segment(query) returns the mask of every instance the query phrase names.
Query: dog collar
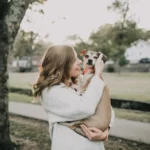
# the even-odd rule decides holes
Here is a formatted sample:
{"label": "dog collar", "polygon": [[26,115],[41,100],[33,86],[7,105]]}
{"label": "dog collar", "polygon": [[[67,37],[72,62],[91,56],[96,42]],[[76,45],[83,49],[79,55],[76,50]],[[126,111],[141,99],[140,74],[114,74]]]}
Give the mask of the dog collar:
{"label": "dog collar", "polygon": [[94,69],[89,69],[87,68],[83,70],[82,73],[83,75],[87,73],[89,71]]}

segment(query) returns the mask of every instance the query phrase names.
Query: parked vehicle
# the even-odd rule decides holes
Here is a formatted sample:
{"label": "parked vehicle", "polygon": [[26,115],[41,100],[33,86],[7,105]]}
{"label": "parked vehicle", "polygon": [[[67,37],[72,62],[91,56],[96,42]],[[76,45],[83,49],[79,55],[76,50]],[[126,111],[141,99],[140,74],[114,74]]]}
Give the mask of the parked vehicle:
{"label": "parked vehicle", "polygon": [[12,67],[16,67],[18,69],[16,70],[20,72],[31,71],[32,67],[32,65],[31,58],[28,56],[22,56],[24,57],[19,58],[21,59],[17,58],[12,62]]}
{"label": "parked vehicle", "polygon": [[139,60],[139,63],[150,63],[150,58],[143,58]]}

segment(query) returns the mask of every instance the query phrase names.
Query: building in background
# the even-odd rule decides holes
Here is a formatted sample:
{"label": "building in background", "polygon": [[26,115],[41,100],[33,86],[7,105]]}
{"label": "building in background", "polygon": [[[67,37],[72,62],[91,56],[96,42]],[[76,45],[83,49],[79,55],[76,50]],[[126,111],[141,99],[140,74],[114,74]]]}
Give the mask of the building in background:
{"label": "building in background", "polygon": [[127,48],[126,53],[125,51],[125,56],[127,60],[129,60],[130,65],[131,64],[134,64],[139,63],[141,59],[149,59],[150,61],[150,42],[142,40],[139,40],[131,44],[131,47]]}
{"label": "building in background", "polygon": [[24,56],[20,58],[19,57],[15,58],[9,66],[10,71],[22,72],[31,71],[38,71],[38,69],[41,63],[41,56]]}

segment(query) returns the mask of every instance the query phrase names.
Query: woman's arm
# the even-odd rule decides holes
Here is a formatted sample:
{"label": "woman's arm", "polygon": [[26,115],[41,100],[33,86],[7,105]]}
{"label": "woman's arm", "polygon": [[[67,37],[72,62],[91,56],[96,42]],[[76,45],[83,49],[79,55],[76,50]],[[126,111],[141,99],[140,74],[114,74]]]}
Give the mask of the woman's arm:
{"label": "woman's arm", "polygon": [[102,130],[101,130],[97,128],[93,127],[89,128],[84,125],[81,125],[81,128],[82,130],[89,139],[91,140],[98,141],[96,140],[103,141],[104,141],[108,139],[109,133],[110,128],[113,126],[115,118],[115,114],[113,109],[111,106],[111,120],[109,126],[110,127],[103,132]]}
{"label": "woman's arm", "polygon": [[96,107],[102,95],[102,94],[105,84],[99,77],[95,76],[91,79],[91,81],[86,90],[82,96],[77,95],[76,93],[70,90],[70,88],[64,87],[65,88],[56,86],[52,87],[49,91],[44,91],[42,94],[42,104],[46,111],[62,117],[68,118],[68,122],[69,121],[79,120],[90,116],[94,114]]}
{"label": "woman's arm", "polygon": [[94,127],[88,127],[90,128],[87,127],[83,124],[81,125],[80,126],[82,130],[88,138],[89,140],[98,141],[103,141],[108,139],[108,129],[106,129],[103,133],[103,131],[98,129]]}

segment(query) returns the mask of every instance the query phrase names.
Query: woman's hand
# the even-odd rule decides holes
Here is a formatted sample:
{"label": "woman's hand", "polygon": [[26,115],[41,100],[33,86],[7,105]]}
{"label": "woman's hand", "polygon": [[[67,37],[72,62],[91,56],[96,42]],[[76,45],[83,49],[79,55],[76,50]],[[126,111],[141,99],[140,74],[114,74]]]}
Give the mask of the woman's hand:
{"label": "woman's hand", "polygon": [[80,126],[82,130],[88,138],[90,140],[99,141],[97,140],[101,141],[105,141],[108,140],[108,135],[109,133],[107,128],[104,132],[94,127],[89,127],[89,128],[82,124],[81,126],[80,124]]}
{"label": "woman's hand", "polygon": [[103,55],[102,53],[97,60],[95,66],[95,75],[101,78],[103,69],[104,69],[104,63],[102,59]]}

